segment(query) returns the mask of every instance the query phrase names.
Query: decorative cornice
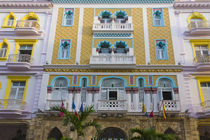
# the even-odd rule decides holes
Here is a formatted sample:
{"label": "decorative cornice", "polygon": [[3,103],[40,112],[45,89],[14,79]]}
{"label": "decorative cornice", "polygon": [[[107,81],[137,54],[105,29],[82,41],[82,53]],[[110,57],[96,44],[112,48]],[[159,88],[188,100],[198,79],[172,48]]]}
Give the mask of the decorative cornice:
{"label": "decorative cornice", "polygon": [[18,9],[23,9],[21,8],[26,9],[24,8],[31,9],[48,9],[52,8],[53,4],[52,6],[52,3],[47,1],[43,2],[39,1],[41,2],[38,1],[34,2],[29,2],[15,1],[16,2],[8,1],[0,1],[0,8],[5,9],[11,8]]}
{"label": "decorative cornice", "polygon": [[63,3],[78,4],[134,4],[149,3],[172,3],[175,1],[173,0],[52,0],[53,3]]}
{"label": "decorative cornice", "polygon": [[173,6],[174,6],[175,9],[210,9],[210,1],[204,1],[206,2],[202,1],[198,2],[200,1],[184,1],[182,2],[175,2]]}
{"label": "decorative cornice", "polygon": [[132,72],[136,73],[141,72],[181,72],[182,66],[176,65],[153,65],[155,66],[149,65],[139,65],[134,69],[91,69],[89,65],[44,65],[44,70],[47,72],[118,72],[116,73],[123,72]]}

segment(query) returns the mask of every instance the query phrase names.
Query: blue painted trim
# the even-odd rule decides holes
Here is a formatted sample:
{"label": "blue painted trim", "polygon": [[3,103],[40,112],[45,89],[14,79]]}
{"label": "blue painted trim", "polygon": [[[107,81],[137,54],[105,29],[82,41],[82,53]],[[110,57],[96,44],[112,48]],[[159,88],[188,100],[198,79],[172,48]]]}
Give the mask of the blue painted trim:
{"label": "blue painted trim", "polygon": [[[91,78],[91,85],[96,85],[97,83],[97,76],[96,75],[92,75]],[[93,76],[95,76],[95,84],[92,83],[93,79]]]}
{"label": "blue painted trim", "polygon": [[[63,60],[67,60],[70,59],[70,55],[71,51],[69,50],[71,50],[71,46],[72,40],[71,39],[61,39],[59,45],[58,58],[59,59]],[[62,50],[61,46],[61,42],[64,41],[65,40],[69,41],[70,40],[70,45],[68,47],[68,52],[69,56],[66,58],[61,58],[61,55],[60,54]]]}
{"label": "blue painted trim", "polygon": [[109,77],[104,77],[101,79],[100,80],[98,84],[99,87],[101,87],[101,85],[103,81],[103,80],[111,78],[116,78],[120,79],[124,81],[124,87],[128,86],[127,85],[127,83],[125,79],[121,77],[117,76],[107,76]]}
{"label": "blue painted trim", "polygon": [[52,88],[54,84],[56,80],[56,79],[61,78],[65,78],[67,80],[68,86],[69,88],[70,86],[70,80],[65,76],[58,76],[56,77],[52,80],[50,85],[51,85]]}
{"label": "blue painted trim", "polygon": [[[156,58],[158,60],[168,60],[168,55],[167,44],[167,40],[165,39],[155,39],[155,44]],[[164,54],[164,58],[160,59],[158,53],[158,47],[156,43],[157,40],[161,40],[165,41]]]}
{"label": "blue painted trim", "polygon": [[175,1],[173,0],[52,0],[52,3],[63,3],[78,4],[136,4],[140,3],[141,4],[146,3],[150,3],[148,4],[155,3],[153,4],[158,3],[172,3]]}
{"label": "blue painted trim", "polygon": [[[134,85],[134,75],[130,75],[129,78],[129,85]],[[132,80],[133,84],[130,83],[130,77],[133,76],[133,82]]]}
{"label": "blue painted trim", "polygon": [[146,87],[146,82],[145,78],[140,76],[141,77],[137,77],[136,80],[136,87],[139,87],[139,79],[143,79],[144,85],[143,87]]}
{"label": "blue painted trim", "polygon": [[87,87],[89,87],[89,80],[87,76],[82,76],[80,79],[80,87],[82,87],[82,80],[84,77],[87,81]]}
{"label": "blue painted trim", "polygon": [[174,80],[170,77],[164,76],[160,76],[162,77],[158,77],[156,81],[156,85],[155,83],[156,87],[158,87],[158,83],[160,79],[164,78],[169,79],[172,83],[173,88],[176,88]]}
{"label": "blue painted trim", "polygon": [[[74,24],[74,18],[75,8],[63,8],[63,13],[62,22],[62,26],[67,27],[72,27]],[[66,25],[64,24],[65,22],[64,23],[65,19],[65,11],[64,13],[65,9],[74,9],[72,19],[73,20],[72,25]]]}
{"label": "blue painted trim", "polygon": [[[153,75],[148,75],[148,85],[153,85]],[[149,84],[149,77],[152,77],[152,84]]]}
{"label": "blue painted trim", "polygon": [[[164,19],[163,8],[152,8],[152,12],[153,22],[153,26],[156,27],[164,27]],[[154,14],[153,9],[162,9],[162,14],[161,15],[160,22],[161,24],[160,25],[156,25],[155,22],[155,15]]]}
{"label": "blue painted trim", "polygon": [[[78,76],[76,75],[73,75],[72,78],[72,85],[77,85],[78,81]],[[74,84],[74,77],[76,76],[76,84]]]}

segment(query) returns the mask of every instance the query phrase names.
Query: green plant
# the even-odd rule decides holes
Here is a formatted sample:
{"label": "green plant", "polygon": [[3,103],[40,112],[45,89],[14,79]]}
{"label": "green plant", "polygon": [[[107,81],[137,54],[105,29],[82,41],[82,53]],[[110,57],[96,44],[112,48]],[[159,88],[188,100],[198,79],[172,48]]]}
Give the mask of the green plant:
{"label": "green plant", "polygon": [[178,138],[174,135],[168,134],[160,134],[155,131],[155,129],[151,128],[147,129],[143,129],[135,128],[134,129],[130,129],[130,138],[131,136],[130,140],[175,140]]}
{"label": "green plant", "polygon": [[58,111],[63,112],[64,116],[62,117],[64,117],[63,121],[63,125],[66,126],[70,124],[71,124],[71,128],[72,127],[77,131],[77,135],[78,137],[83,136],[84,136],[84,130],[89,127],[91,127],[89,126],[95,127],[96,131],[97,129],[97,134],[98,134],[100,130],[100,126],[95,120],[91,120],[87,122],[87,119],[90,114],[94,112],[95,112],[93,108],[93,106],[84,108],[84,111],[79,113],[78,117],[73,113],[68,111],[67,109],[59,107],[60,106],[54,106],[56,107],[52,107],[51,110],[56,111]]}

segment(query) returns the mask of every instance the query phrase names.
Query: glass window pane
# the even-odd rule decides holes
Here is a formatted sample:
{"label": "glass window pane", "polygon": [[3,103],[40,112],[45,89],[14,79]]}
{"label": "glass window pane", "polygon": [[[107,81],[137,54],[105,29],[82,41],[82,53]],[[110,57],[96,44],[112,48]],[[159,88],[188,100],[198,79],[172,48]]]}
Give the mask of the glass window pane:
{"label": "glass window pane", "polygon": [[202,82],[200,83],[201,87],[206,87],[208,85],[204,82]]}
{"label": "glass window pane", "polygon": [[23,97],[24,92],[24,88],[19,88],[18,92],[17,99],[22,99]]}
{"label": "glass window pane", "polygon": [[15,99],[16,98],[16,94],[17,88],[11,88],[10,95],[9,99]]}

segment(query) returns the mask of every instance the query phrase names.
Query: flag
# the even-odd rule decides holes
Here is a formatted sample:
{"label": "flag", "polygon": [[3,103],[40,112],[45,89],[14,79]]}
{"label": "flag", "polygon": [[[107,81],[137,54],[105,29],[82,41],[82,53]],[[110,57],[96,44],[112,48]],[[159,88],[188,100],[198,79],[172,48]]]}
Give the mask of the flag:
{"label": "flag", "polygon": [[[61,108],[64,109],[64,107],[65,109],[64,104],[62,100]],[[60,112],[60,116],[63,117],[64,116],[63,112]]]}
{"label": "flag", "polygon": [[79,116],[76,110],[75,111],[75,115],[78,119],[79,117]]}
{"label": "flag", "polygon": [[75,104],[74,103],[73,101],[72,105],[72,109],[75,110],[76,108]]}
{"label": "flag", "polygon": [[83,104],[82,102],[80,109],[81,112],[83,112]]}
{"label": "flag", "polygon": [[152,117],[154,117],[154,114],[153,109],[149,116]]}
{"label": "flag", "polygon": [[147,112],[146,106],[145,105],[143,100],[142,105],[142,112],[144,112],[146,117],[150,117],[149,116]]}
{"label": "flag", "polygon": [[163,115],[165,121],[166,119],[166,114],[164,102],[162,102],[163,106]]}

